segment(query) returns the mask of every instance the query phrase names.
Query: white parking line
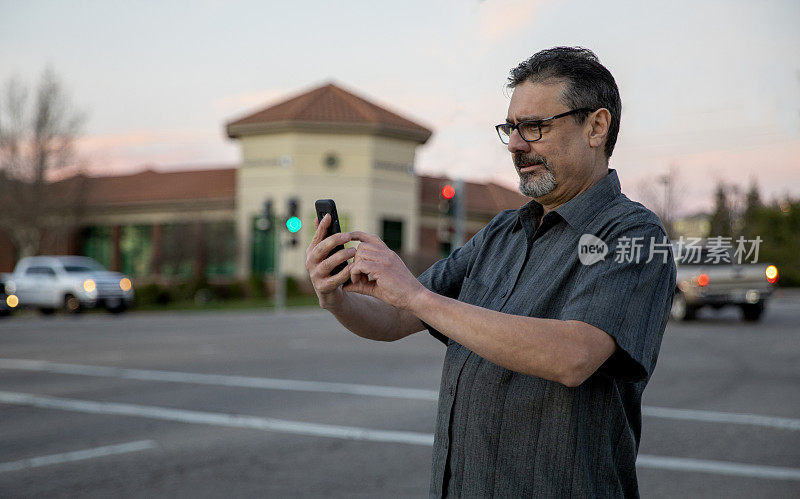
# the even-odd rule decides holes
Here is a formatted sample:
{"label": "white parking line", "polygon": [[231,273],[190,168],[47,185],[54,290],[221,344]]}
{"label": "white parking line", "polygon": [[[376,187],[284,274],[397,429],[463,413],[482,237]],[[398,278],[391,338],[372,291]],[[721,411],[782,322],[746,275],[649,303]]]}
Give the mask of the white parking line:
{"label": "white parking line", "polygon": [[696,410],[654,407],[644,406],[642,410],[643,415],[653,417],[669,419],[687,420],[716,423],[728,423],[750,425],[797,431],[800,430],[800,419],[787,418],[758,415]]}
{"label": "white parking line", "polygon": [[639,455],[637,459],[637,467],[717,474],[779,480],[789,480],[800,481],[800,469],[769,466],[744,464],[722,461],[703,460],[687,458],[680,458],[646,455]]}
{"label": "white parking line", "polygon": [[[251,416],[192,411],[159,407],[79,400],[0,391],[0,403],[31,406],[41,408],[65,410],[86,413],[120,415],[186,423],[221,426],[344,439],[429,446],[433,445],[433,434],[402,431],[387,431],[362,428],[309,423]],[[640,455],[637,460],[637,466],[649,468],[784,480],[800,480],[800,469],[735,463],[729,462],[646,455]]]}
{"label": "white parking line", "polygon": [[150,406],[69,399],[12,392],[0,391],[0,403],[31,406],[42,408],[56,409],[95,414],[108,414],[139,417],[176,422],[202,424],[238,428],[245,428],[297,434],[357,440],[424,445],[433,445],[433,435],[415,432],[376,430],[354,427],[310,423],[252,416],[204,412]]}
{"label": "white parking line", "polygon": [[294,380],[268,378],[191,373],[168,371],[133,369],[111,367],[53,363],[48,361],[17,359],[0,359],[0,369],[35,371],[63,374],[108,377],[136,380],[202,384],[208,385],[295,391],[324,392],[431,401],[438,401],[438,391],[432,390],[370,385]]}
{"label": "white parking line", "polygon": [[4,463],[0,463],[0,472],[5,472],[16,471],[44,466],[85,460],[121,454],[141,451],[151,449],[156,447],[155,441],[149,440],[142,440],[127,443],[100,447],[69,452],[42,456]]}
{"label": "white parking line", "polygon": [[[322,382],[253,377],[203,374],[180,372],[55,363],[47,361],[22,359],[0,359],[0,369],[34,371],[58,374],[81,375],[127,379],[134,380],[200,384],[207,385],[279,390],[336,393],[406,399],[411,400],[434,401],[438,400],[438,391],[432,390],[357,384]],[[766,427],[784,430],[800,431],[800,419],[748,414],[643,406],[643,416],[658,418],[719,423],[728,423]]]}

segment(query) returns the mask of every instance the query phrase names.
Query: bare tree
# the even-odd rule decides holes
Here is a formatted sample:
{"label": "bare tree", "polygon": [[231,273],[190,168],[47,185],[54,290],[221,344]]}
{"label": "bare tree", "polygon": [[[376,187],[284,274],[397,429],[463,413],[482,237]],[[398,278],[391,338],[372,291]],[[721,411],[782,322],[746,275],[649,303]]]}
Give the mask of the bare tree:
{"label": "bare tree", "polygon": [[659,216],[671,239],[676,236],[674,225],[678,217],[678,213],[685,200],[686,190],[681,182],[677,166],[671,165],[666,174],[656,176],[651,179],[640,182],[637,186],[637,190],[642,202]]}
{"label": "bare tree", "polygon": [[86,179],[81,174],[60,182],[53,182],[54,176],[75,165],[74,143],[83,121],[81,114],[71,111],[69,101],[52,69],[46,69],[43,73],[33,100],[29,99],[29,89],[17,78],[8,79],[0,105],[0,226],[13,240],[20,257],[37,254],[49,238],[57,238],[73,226],[80,213],[86,193]]}

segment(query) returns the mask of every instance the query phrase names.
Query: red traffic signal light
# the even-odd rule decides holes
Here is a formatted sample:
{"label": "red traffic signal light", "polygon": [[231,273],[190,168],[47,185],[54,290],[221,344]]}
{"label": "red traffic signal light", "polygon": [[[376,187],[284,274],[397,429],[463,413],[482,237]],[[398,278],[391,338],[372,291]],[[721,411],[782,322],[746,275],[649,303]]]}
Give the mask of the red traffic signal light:
{"label": "red traffic signal light", "polygon": [[446,184],[441,190],[441,196],[445,199],[449,200],[453,198],[455,195],[455,190],[452,185]]}

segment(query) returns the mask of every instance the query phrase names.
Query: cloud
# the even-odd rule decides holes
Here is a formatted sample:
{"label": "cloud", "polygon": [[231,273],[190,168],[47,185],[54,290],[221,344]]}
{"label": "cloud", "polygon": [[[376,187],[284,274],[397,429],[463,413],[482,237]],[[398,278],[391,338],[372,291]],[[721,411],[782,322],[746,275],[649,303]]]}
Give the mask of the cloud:
{"label": "cloud", "polygon": [[493,44],[515,35],[522,29],[531,25],[544,2],[533,0],[493,0],[482,2],[479,7],[479,33],[484,42]]}
{"label": "cloud", "polygon": [[137,130],[123,133],[86,135],[77,140],[77,148],[86,165],[86,170],[91,174],[107,175],[140,170],[144,165],[159,167],[174,165],[190,165],[198,162],[198,158],[202,158],[202,163],[235,164],[237,160],[237,152],[235,144],[225,142],[220,133],[215,131],[173,130]]}
{"label": "cloud", "polygon": [[757,182],[762,198],[768,200],[789,195],[796,197],[800,196],[800,138],[788,138],[756,145],[718,147],[694,151],[675,151],[644,156],[641,150],[616,153],[612,158],[611,166],[619,171],[624,192],[629,193],[635,191],[635,186],[664,174],[671,165],[679,168],[681,184],[686,193],[686,205],[679,211],[684,214],[702,210],[710,210],[713,203],[713,191],[718,181],[736,185],[745,191],[753,178]]}

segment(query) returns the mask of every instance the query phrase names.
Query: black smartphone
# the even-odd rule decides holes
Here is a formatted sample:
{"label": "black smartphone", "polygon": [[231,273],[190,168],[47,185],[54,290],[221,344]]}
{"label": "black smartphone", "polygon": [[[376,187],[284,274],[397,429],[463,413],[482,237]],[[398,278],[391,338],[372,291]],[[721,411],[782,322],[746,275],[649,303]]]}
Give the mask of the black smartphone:
{"label": "black smartphone", "polygon": [[[325,237],[326,238],[341,231],[339,219],[335,203],[332,199],[320,199],[315,202],[315,207],[318,220],[321,222],[326,213],[331,215],[331,222],[328,227]],[[335,275],[342,271],[346,267],[347,263],[346,261],[340,264],[332,270],[330,275]],[[326,257],[326,258],[339,251],[345,249],[344,245],[337,245]],[[349,279],[344,284],[346,285],[350,283]]]}

